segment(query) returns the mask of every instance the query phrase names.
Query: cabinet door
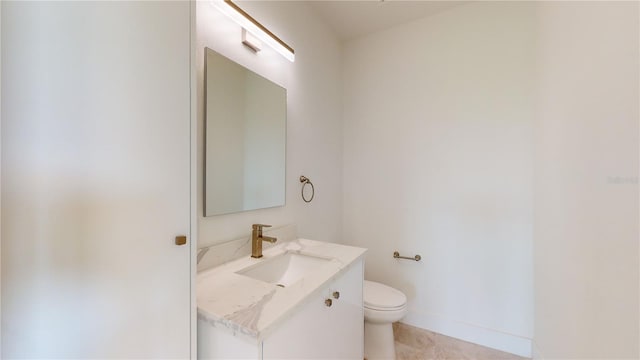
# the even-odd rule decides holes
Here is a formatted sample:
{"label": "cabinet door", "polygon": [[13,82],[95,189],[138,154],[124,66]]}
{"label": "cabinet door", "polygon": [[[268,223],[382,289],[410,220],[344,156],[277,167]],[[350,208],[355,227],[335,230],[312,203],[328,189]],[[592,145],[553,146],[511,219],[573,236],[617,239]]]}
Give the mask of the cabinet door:
{"label": "cabinet door", "polygon": [[198,360],[224,360],[231,359],[258,360],[261,356],[261,348],[256,341],[252,341],[239,337],[239,335],[233,334],[230,329],[214,325],[210,322],[199,316],[197,323],[197,356]]}
{"label": "cabinet door", "polygon": [[190,358],[190,247],[174,245],[176,235],[189,235],[190,217],[190,2],[95,2],[2,2],[2,358]]}
{"label": "cabinet door", "polygon": [[[263,342],[263,359],[363,359],[363,330],[364,322],[362,304],[362,287],[363,277],[362,262],[359,261],[337,280],[312,299],[288,319],[270,336]],[[334,291],[340,291],[340,296],[337,300],[333,296]],[[331,299],[331,307],[325,303],[326,299]]]}
{"label": "cabinet door", "polygon": [[[330,333],[334,340],[331,346],[333,354],[332,358],[345,359],[363,359],[364,353],[364,320],[363,297],[363,269],[362,262],[358,262],[354,267],[331,285],[329,291],[332,299],[332,310],[328,314],[328,320],[330,324]],[[339,294],[338,300],[333,297],[336,292]]]}

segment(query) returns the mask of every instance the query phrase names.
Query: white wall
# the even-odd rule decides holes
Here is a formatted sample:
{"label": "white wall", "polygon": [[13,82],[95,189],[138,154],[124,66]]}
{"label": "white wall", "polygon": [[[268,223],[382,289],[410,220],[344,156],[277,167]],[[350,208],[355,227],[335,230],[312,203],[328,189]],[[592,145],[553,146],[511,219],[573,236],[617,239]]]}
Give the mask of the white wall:
{"label": "white wall", "polygon": [[[533,105],[532,92],[534,61],[532,54],[534,15],[529,4],[501,3],[476,3],[453,8],[440,14],[380,32],[346,43],[344,51],[344,240],[348,243],[369,248],[365,276],[398,288],[408,295],[410,312],[404,322],[459,338],[523,355],[529,355],[533,327],[532,258],[532,147]],[[418,263],[392,259],[394,249],[405,255],[421,254],[424,260]]]}
{"label": "white wall", "polygon": [[[282,207],[209,217],[203,217],[202,204],[202,160],[204,137],[200,135],[198,148],[199,226],[199,248],[250,234],[252,223],[263,223],[275,225],[297,224],[300,236],[326,241],[340,242],[342,229],[342,154],[341,91],[341,47],[336,37],[303,2],[258,2],[243,1],[239,3],[241,7],[295,49],[296,59],[293,64],[266,46],[257,56],[241,44],[241,28],[223,15],[206,1],[198,1],[197,6],[197,46],[199,134],[203,134],[203,107],[202,103],[204,52],[204,47],[209,47],[278,84],[287,88],[288,96],[286,186],[286,205]],[[304,174],[313,180],[317,191],[314,201],[308,205],[300,199],[300,184],[297,177]]]}
{"label": "white wall", "polygon": [[535,323],[536,356],[549,359],[566,358],[639,358],[639,297],[638,224],[639,98],[639,11],[637,2],[568,2],[564,3],[542,3],[539,8],[537,30],[538,81],[537,86],[538,107],[535,136]]}
{"label": "white wall", "polygon": [[[0,85],[1,83],[2,53],[2,33],[1,29],[2,29],[1,23],[2,15],[1,16],[2,10],[2,6],[0,6]],[[2,244],[1,238],[1,234],[0,237],[0,324],[2,318],[1,307],[2,309],[1,302],[2,297],[1,295],[2,291],[1,280],[2,276],[1,275],[1,271],[2,267],[1,262],[1,247],[2,249],[1,242]],[[1,325],[0,328],[0,354],[2,354],[2,336]],[[2,112],[1,110],[2,106],[2,102],[0,100],[0,129],[2,128],[1,124],[2,124],[1,116]],[[0,235],[2,232],[1,229],[2,226],[1,221],[1,205],[0,207]],[[1,150],[0,152],[0,174],[1,174],[2,165],[1,158]],[[1,143],[1,130],[0,133],[0,149],[2,148]],[[0,86],[0,99],[2,98],[1,94],[1,90],[2,86]],[[0,188],[2,183],[0,175]],[[1,203],[1,194],[0,192],[0,205]]]}

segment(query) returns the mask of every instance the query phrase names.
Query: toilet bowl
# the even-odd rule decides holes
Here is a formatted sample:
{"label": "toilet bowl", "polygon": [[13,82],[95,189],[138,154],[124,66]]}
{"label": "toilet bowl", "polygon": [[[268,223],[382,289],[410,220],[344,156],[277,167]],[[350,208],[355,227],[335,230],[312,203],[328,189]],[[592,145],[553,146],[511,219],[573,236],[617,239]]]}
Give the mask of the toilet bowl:
{"label": "toilet bowl", "polygon": [[392,287],[376,282],[365,280],[363,290],[365,327],[364,332],[365,349],[364,353],[367,360],[380,359],[395,359],[395,350],[392,323],[401,320],[407,313],[407,299],[404,293]]}

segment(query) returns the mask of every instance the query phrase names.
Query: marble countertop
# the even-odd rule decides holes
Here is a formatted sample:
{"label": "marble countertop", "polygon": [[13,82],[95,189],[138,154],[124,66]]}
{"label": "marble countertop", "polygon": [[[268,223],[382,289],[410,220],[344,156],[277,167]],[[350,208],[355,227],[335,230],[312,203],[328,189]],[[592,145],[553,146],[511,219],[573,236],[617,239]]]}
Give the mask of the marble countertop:
{"label": "marble countertop", "polygon": [[[263,251],[263,258],[257,259],[247,256],[198,273],[196,282],[197,294],[198,318],[218,328],[226,328],[235,335],[258,343],[267,338],[270,333],[309,297],[322,290],[324,286],[341,275],[357,260],[363,256],[367,249],[305,239],[296,239]],[[318,270],[306,275],[304,279],[284,288],[235,273],[257,263],[266,261],[286,252],[296,253],[327,258],[331,259]]]}

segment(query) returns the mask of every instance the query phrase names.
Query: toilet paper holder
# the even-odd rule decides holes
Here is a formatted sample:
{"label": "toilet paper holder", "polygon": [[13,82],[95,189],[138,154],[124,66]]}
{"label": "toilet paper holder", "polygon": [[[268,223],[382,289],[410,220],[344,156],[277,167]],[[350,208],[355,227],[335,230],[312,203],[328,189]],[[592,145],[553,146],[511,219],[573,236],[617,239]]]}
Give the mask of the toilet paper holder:
{"label": "toilet paper holder", "polygon": [[397,251],[396,250],[393,254],[393,257],[397,259],[403,259],[412,260],[416,261],[416,262],[421,260],[421,256],[420,255],[416,255],[413,257],[400,256],[399,252]]}

